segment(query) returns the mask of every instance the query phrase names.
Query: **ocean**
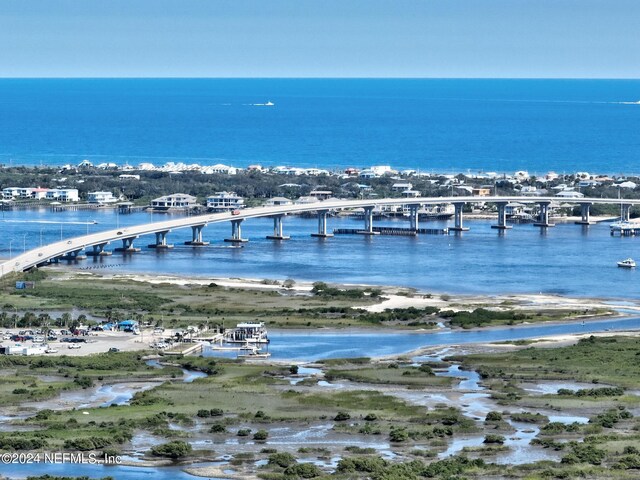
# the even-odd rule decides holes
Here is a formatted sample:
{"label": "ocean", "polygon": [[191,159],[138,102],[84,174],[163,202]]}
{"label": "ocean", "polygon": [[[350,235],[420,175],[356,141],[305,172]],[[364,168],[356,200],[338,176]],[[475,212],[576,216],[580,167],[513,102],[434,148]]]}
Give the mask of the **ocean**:
{"label": "ocean", "polygon": [[426,172],[513,171],[521,169],[540,174],[553,170],[561,174],[579,171],[614,173],[640,173],[640,97],[640,80],[319,79],[0,79],[0,163],[7,165],[52,165],[75,164],[86,158],[95,163],[108,162],[136,165],[142,161],[160,165],[168,161],[207,164],[223,163],[241,167],[251,164],[284,165],[337,169],[351,166],[390,165],[399,169],[415,169]]}

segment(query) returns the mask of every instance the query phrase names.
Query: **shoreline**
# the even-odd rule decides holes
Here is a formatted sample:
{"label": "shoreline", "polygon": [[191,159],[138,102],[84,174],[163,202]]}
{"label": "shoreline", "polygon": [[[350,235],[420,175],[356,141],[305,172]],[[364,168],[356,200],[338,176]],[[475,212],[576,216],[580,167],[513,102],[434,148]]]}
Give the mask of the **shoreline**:
{"label": "shoreline", "polygon": [[[397,305],[404,298],[411,306],[420,296],[429,301],[422,306],[434,306],[438,301],[435,296],[450,296],[449,300],[443,300],[442,303],[452,309],[450,304],[458,300],[477,300],[481,303],[485,303],[487,299],[506,301],[518,301],[530,302],[531,307],[543,307],[545,301],[552,305],[557,301],[570,301],[572,305],[584,308],[591,306],[584,301],[588,300],[594,305],[601,305],[605,308],[615,309],[616,308],[640,311],[640,299],[620,297],[568,296],[553,293],[517,292],[508,292],[484,294],[433,290],[428,291],[414,287],[398,285],[381,284],[324,282],[338,287],[353,288],[366,288],[381,289],[386,300],[379,304],[356,307],[368,310],[383,304],[385,308],[405,308]],[[264,290],[284,290],[292,292],[310,292],[317,281],[292,279],[295,283],[290,289],[281,285],[288,279],[240,277],[214,277],[191,275],[164,274],[156,275],[149,273],[100,273],[74,270],[63,267],[51,267],[51,271],[62,274],[61,280],[88,277],[98,280],[129,280],[142,283],[157,284],[172,284],[182,286],[194,285],[207,287],[211,282],[223,287]],[[399,291],[407,295],[398,295]]]}

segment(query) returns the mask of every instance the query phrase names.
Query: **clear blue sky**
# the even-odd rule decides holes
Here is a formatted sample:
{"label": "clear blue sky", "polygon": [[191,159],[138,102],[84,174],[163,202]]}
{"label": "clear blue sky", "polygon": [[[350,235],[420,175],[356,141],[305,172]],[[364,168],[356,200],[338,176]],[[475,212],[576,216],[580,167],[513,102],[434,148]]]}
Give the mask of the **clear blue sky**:
{"label": "clear blue sky", "polygon": [[223,0],[0,0],[0,77],[194,77],[547,77],[640,78],[640,0]]}

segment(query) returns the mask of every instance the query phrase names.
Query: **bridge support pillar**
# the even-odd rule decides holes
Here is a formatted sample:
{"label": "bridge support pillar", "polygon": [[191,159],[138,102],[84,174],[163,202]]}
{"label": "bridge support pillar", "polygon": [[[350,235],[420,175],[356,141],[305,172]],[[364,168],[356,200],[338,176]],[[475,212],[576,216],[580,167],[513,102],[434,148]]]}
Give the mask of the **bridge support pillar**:
{"label": "bridge support pillar", "polygon": [[463,209],[466,203],[464,202],[455,202],[453,203],[455,210],[454,218],[455,220],[455,226],[449,228],[450,231],[454,231],[459,232],[464,231],[468,231],[469,229],[468,227],[464,227],[463,222]]}
{"label": "bridge support pillar", "polygon": [[313,237],[317,237],[324,238],[331,237],[334,235],[331,233],[327,233],[327,222],[328,210],[320,210],[317,212],[318,218],[318,228],[317,233],[312,233],[311,236]]}
{"label": "bridge support pillar", "polygon": [[107,256],[112,255],[112,251],[105,251],[104,248],[107,244],[108,243],[101,243],[103,244],[94,245],[92,250],[87,252],[86,255],[89,256],[95,257],[102,256]]}
{"label": "bridge support pillar", "polygon": [[418,213],[420,206],[419,204],[413,204],[408,206],[409,207],[410,230],[415,231],[417,232],[419,228],[419,217]]}
{"label": "bridge support pillar", "polygon": [[545,228],[549,227],[553,227],[556,225],[549,222],[549,210],[550,202],[546,201],[547,202],[538,202],[539,208],[540,209],[539,214],[538,221],[532,225]]}
{"label": "bridge support pillar", "polygon": [[360,230],[356,233],[364,235],[377,235],[379,232],[374,232],[373,227],[373,213],[374,207],[370,206],[364,208],[364,214],[365,226],[364,230]]}
{"label": "bridge support pillar", "polygon": [[290,238],[289,236],[283,236],[283,219],[284,215],[278,215],[273,217],[274,224],[273,233],[272,235],[267,235],[265,238],[275,240],[286,240]]}
{"label": "bridge support pillar", "polygon": [[223,240],[226,242],[239,243],[243,243],[249,240],[242,238],[241,229],[241,224],[244,219],[236,219],[231,221],[232,231],[232,236]]}
{"label": "bridge support pillar", "polygon": [[198,225],[192,226],[192,241],[186,241],[184,245],[197,246],[204,246],[209,245],[209,242],[203,240],[202,231],[205,226],[204,224],[202,225]]}
{"label": "bridge support pillar", "polygon": [[497,202],[498,216],[498,223],[495,225],[491,225],[491,228],[503,230],[513,228],[506,224],[506,210],[507,202]]}
{"label": "bridge support pillar", "polygon": [[168,244],[166,240],[166,236],[169,232],[169,230],[165,231],[157,232],[155,233],[156,239],[156,243],[147,245],[149,248],[162,249],[166,249],[173,248],[173,244]]}
{"label": "bridge support pillar", "polygon": [[139,248],[137,248],[133,246],[133,242],[138,237],[130,237],[128,238],[123,238],[122,241],[122,247],[118,247],[113,250],[117,252],[132,253],[140,252],[142,250]]}
{"label": "bridge support pillar", "polygon": [[622,204],[621,207],[621,221],[624,222],[629,222],[630,220],[630,210],[632,205],[630,204]]}
{"label": "bridge support pillar", "polygon": [[71,251],[67,253],[56,258],[56,260],[65,260],[70,261],[83,260],[87,258],[86,255],[81,255],[82,249],[76,249],[78,250]]}
{"label": "bridge support pillar", "polygon": [[575,224],[584,225],[590,225],[596,223],[596,222],[590,220],[590,207],[593,203],[580,203],[581,211],[581,219],[580,221],[576,221]]}

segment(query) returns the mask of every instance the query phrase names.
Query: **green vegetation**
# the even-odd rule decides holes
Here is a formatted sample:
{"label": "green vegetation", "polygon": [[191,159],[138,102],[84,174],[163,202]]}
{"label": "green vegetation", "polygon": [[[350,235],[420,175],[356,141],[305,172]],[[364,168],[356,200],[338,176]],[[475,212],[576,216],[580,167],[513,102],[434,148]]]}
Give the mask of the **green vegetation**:
{"label": "green vegetation", "polygon": [[167,457],[173,459],[178,459],[184,457],[188,455],[192,452],[192,448],[190,444],[182,441],[174,441],[160,445],[154,446],[151,450],[151,454],[155,456]]}
{"label": "green vegetation", "polygon": [[[488,381],[499,379],[511,382],[538,382],[547,379],[556,381],[562,379],[585,382],[611,384],[621,388],[640,388],[640,364],[637,360],[640,348],[636,339],[632,337],[596,337],[592,336],[581,340],[575,345],[557,348],[541,349],[532,347],[508,353],[486,355],[480,354],[460,357],[466,369],[476,369],[484,379]],[[585,400],[594,397],[587,394],[580,397]],[[619,390],[610,390],[616,394]],[[553,400],[545,396],[546,401]]]}

